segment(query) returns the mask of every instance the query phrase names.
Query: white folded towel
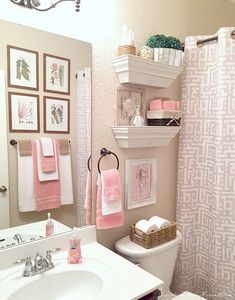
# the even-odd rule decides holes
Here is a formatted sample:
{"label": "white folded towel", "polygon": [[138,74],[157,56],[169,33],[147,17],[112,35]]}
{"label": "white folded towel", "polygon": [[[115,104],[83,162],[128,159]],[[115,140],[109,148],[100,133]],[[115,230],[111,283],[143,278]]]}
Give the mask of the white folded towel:
{"label": "white folded towel", "polygon": [[50,137],[41,137],[40,139],[42,146],[42,148],[43,156],[49,157],[47,156],[54,156],[54,152],[53,141]]}
{"label": "white folded towel", "polygon": [[66,155],[59,155],[60,175],[60,185],[61,201],[61,205],[64,205],[73,204],[74,201],[73,196],[73,186],[72,177],[71,162],[71,158],[70,154]]}
{"label": "white folded towel", "polygon": [[149,221],[151,224],[156,225],[158,229],[162,229],[167,227],[172,224],[171,223],[171,222],[158,216],[154,216],[150,218]]}
{"label": "white folded towel", "polygon": [[[46,181],[57,180],[59,179],[58,172],[57,155],[56,150],[55,153],[56,171],[52,173],[43,173],[41,167],[40,147],[40,141],[38,140],[36,140],[37,157],[37,161],[38,175],[39,181]],[[55,141],[53,139],[54,147],[56,149]]]}
{"label": "white folded towel", "polygon": [[137,234],[141,235],[143,233],[149,233],[153,230],[157,230],[158,229],[156,225],[155,224],[151,224],[149,221],[142,219],[138,221],[135,225],[135,230]]}
{"label": "white folded towel", "polygon": [[19,147],[17,147],[18,169],[18,207],[20,212],[26,212],[35,211],[36,209],[34,193],[34,189],[33,178],[34,180],[33,171],[33,157],[31,156],[20,156],[19,151]]}

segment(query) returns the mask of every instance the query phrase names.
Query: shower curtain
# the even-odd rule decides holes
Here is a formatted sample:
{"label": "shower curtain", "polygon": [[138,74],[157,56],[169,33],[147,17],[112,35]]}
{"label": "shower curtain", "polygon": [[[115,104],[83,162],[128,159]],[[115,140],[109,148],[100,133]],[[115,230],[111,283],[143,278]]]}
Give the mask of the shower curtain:
{"label": "shower curtain", "polygon": [[235,28],[222,28],[217,33],[219,41],[207,43],[200,47],[195,44],[200,39],[209,38],[204,36],[187,38],[185,44],[185,67],[183,75],[182,92],[182,106],[183,114],[182,127],[179,140],[177,199],[176,219],[178,228],[182,235],[182,243],[180,247],[175,272],[175,289],[177,294],[187,290],[193,292],[211,300],[230,300],[235,299],[235,39],[232,38],[231,33]]}

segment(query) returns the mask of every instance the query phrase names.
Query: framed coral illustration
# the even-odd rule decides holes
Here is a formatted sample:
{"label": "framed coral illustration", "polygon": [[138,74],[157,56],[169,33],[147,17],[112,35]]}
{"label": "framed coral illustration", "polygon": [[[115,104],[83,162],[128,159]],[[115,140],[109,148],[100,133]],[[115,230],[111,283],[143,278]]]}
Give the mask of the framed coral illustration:
{"label": "framed coral illustration", "polygon": [[38,76],[38,52],[26,49],[8,45],[7,48],[7,52],[8,74],[8,85],[9,87],[25,89],[33,90],[38,91],[39,87]]}
{"label": "framed coral illustration", "polygon": [[9,132],[40,132],[40,127],[39,104],[39,96],[37,95],[20,93],[8,92],[9,110]]}
{"label": "framed coral illustration", "polygon": [[156,203],[156,196],[157,164],[157,160],[154,158],[150,158],[146,159],[134,159],[126,160],[125,183],[125,207],[127,210],[136,208]]}
{"label": "framed coral illustration", "polygon": [[70,131],[70,110],[69,99],[63,99],[61,98],[44,96],[44,132],[51,133],[69,133]]}
{"label": "framed coral illustration", "polygon": [[44,54],[44,92],[48,92],[60,94],[65,94],[69,95],[70,93],[70,61],[69,59],[51,55],[47,54]]}

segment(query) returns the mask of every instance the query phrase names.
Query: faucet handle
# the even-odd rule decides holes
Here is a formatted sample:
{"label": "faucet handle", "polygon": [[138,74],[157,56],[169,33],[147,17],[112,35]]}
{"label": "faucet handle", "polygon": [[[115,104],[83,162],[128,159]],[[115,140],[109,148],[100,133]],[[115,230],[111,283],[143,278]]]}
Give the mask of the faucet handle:
{"label": "faucet handle", "polygon": [[49,267],[53,268],[54,266],[52,259],[52,257],[49,249],[46,253],[46,255],[45,259],[47,260],[48,264]]}
{"label": "faucet handle", "polygon": [[26,259],[24,258],[20,258],[22,259],[19,259],[13,262],[13,263],[11,264],[16,265],[26,262]]}
{"label": "faucet handle", "polygon": [[62,250],[62,248],[53,248],[55,249],[51,249],[46,252],[49,253],[51,253],[49,254],[57,252]]}
{"label": "faucet handle", "polygon": [[39,253],[39,252],[38,250],[35,258],[35,266],[34,264],[35,270],[39,270],[42,269],[43,265],[43,258]]}
{"label": "faucet handle", "polygon": [[27,276],[26,277],[30,276],[33,270],[33,266],[30,255],[29,257],[26,258],[25,267],[23,272],[23,276]]}

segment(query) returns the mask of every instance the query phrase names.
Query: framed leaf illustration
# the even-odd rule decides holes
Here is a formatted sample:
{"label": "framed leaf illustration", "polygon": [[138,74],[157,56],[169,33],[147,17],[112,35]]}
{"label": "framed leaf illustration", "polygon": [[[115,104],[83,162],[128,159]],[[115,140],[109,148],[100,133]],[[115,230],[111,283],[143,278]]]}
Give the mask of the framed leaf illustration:
{"label": "framed leaf illustration", "polygon": [[70,131],[70,106],[69,99],[65,99],[61,98],[44,96],[44,132],[51,133],[69,133]]}
{"label": "framed leaf illustration", "polygon": [[56,56],[47,54],[44,54],[44,92],[48,92],[60,94],[65,94],[69,95],[70,93],[70,61],[69,59]]}
{"label": "framed leaf illustration", "polygon": [[8,92],[9,110],[9,132],[40,132],[39,100],[39,96],[31,94]]}
{"label": "framed leaf illustration", "polygon": [[8,85],[9,87],[25,89],[33,90],[37,91],[39,90],[38,73],[38,52],[26,49],[8,45],[7,48],[7,52],[8,74]]}

